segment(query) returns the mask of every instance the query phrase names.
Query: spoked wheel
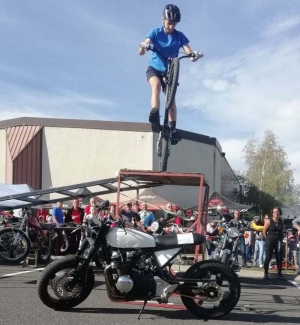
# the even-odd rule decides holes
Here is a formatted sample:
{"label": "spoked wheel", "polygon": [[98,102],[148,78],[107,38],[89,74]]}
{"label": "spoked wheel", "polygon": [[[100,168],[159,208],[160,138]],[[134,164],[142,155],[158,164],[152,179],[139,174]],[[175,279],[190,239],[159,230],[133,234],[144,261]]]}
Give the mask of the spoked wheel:
{"label": "spoked wheel", "polygon": [[169,77],[166,92],[166,109],[169,110],[172,106],[174,102],[177,88],[178,84],[179,72],[179,59],[177,58],[173,58],[171,63],[169,73]]}
{"label": "spoked wheel", "polygon": [[40,262],[42,264],[47,264],[50,259],[52,252],[52,240],[50,234],[51,233],[48,233],[46,238],[40,239],[43,240],[43,244],[38,253],[38,262]]}
{"label": "spoked wheel", "polygon": [[167,135],[163,136],[162,136],[160,140],[160,147],[161,145],[160,151],[161,155],[160,156],[160,171],[165,172],[163,171],[167,171],[168,156],[169,157],[170,155],[170,150],[171,146],[170,139]]}
{"label": "spoked wheel", "polygon": [[[223,263],[215,261],[203,261],[192,266],[184,275],[185,278],[195,278],[204,283],[202,286],[194,285],[186,286],[190,289],[190,293],[194,294],[193,298],[181,295],[181,298],[183,303],[188,310],[199,318],[206,319],[219,318],[231,312],[239,300],[240,294],[240,284],[237,275]],[[205,280],[216,280],[214,281],[205,283]]]}
{"label": "spoked wheel", "polygon": [[92,291],[94,284],[94,273],[90,266],[88,270],[77,282],[79,283],[71,284],[74,274],[75,269],[77,268],[80,262],[75,256],[70,256],[53,262],[44,269],[37,282],[37,289],[39,297],[44,304],[50,308],[57,310],[66,310],[78,305],[86,299]]}
{"label": "spoked wheel", "polygon": [[[29,238],[24,232],[19,229],[9,228],[4,228],[0,230],[0,258],[9,263],[19,263],[25,259],[29,255],[31,247],[31,243]],[[16,237],[17,240],[14,246],[13,244]]]}

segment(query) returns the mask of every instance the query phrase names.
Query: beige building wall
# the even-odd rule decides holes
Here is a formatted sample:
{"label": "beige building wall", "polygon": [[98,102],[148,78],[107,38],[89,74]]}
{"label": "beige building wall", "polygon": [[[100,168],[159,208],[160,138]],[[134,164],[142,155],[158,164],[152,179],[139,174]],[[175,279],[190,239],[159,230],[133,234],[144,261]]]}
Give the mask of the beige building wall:
{"label": "beige building wall", "polygon": [[[152,170],[152,149],[153,145],[151,132],[137,132],[106,130],[68,128],[44,127],[42,150],[42,189],[48,189],[51,187],[56,187],[116,177],[119,170],[123,168],[133,169]],[[116,200],[116,193],[106,197],[112,201]],[[135,196],[135,192],[128,193],[125,195]],[[121,196],[122,201],[127,199]]]}
{"label": "beige building wall", "polygon": [[3,129],[1,130],[0,131],[0,183],[5,183],[6,173],[6,131],[7,130]]}
{"label": "beige building wall", "polygon": [[[219,150],[215,146],[190,140],[183,140],[176,145],[171,147],[171,155],[168,161],[168,171],[187,173],[202,173],[205,177],[210,187],[210,194],[214,191],[220,191],[221,187],[221,155]],[[182,207],[186,208],[194,206],[198,204],[199,187],[166,186],[156,188],[155,191],[162,196],[169,200],[173,203],[178,204]],[[154,160],[153,161],[153,170],[159,170],[159,159],[156,154],[156,146],[158,134],[154,134],[153,151]]]}

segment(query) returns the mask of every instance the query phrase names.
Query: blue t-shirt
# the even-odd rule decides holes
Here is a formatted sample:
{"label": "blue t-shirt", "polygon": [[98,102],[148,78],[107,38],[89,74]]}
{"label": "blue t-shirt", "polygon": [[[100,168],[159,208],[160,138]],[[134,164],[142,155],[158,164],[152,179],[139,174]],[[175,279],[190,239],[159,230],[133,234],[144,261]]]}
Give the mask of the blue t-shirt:
{"label": "blue t-shirt", "polygon": [[63,222],[63,213],[61,208],[54,207],[52,211],[52,216],[55,216],[58,222],[62,224]]}
{"label": "blue t-shirt", "polygon": [[155,221],[155,217],[153,213],[151,212],[149,212],[149,215],[145,218],[144,225],[145,228],[151,225],[152,222]]}
{"label": "blue t-shirt", "polygon": [[163,27],[157,28],[151,30],[146,38],[149,38],[155,48],[162,51],[162,55],[156,52],[152,52],[152,57],[149,63],[149,65],[157,70],[162,71],[166,71],[167,67],[167,61],[164,57],[168,58],[169,57],[178,57],[179,50],[181,48],[189,43],[189,41],[185,35],[181,32],[180,32],[175,29],[172,34],[168,35],[165,32]]}

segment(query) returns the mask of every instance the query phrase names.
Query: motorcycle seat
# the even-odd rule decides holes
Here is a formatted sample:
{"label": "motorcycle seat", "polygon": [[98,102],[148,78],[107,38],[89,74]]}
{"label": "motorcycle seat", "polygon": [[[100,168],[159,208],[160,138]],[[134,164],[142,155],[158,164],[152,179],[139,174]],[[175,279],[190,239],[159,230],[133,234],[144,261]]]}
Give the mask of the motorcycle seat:
{"label": "motorcycle seat", "polygon": [[163,235],[157,236],[156,239],[156,246],[159,248],[176,247],[186,245],[199,245],[205,242],[206,240],[205,236],[200,234],[194,233],[184,233],[186,234],[168,235],[170,236]]}
{"label": "motorcycle seat", "polygon": [[54,224],[50,223],[41,223],[40,221],[40,225],[43,230],[49,230],[53,228],[54,228]]}

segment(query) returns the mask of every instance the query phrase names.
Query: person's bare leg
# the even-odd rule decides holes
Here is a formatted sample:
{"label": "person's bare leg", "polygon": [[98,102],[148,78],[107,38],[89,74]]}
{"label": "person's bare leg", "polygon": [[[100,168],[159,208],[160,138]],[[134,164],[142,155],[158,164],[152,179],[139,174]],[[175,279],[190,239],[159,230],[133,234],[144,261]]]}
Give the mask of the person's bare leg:
{"label": "person's bare leg", "polygon": [[154,76],[153,76],[149,79],[149,83],[151,88],[151,108],[149,116],[149,122],[153,124],[154,125],[159,125],[160,123],[160,117],[159,115],[160,101],[161,83],[158,77]]}
{"label": "person's bare leg", "polygon": [[161,83],[158,77],[154,76],[153,76],[149,79],[149,83],[151,88],[151,109],[154,108],[160,108],[160,97],[161,87]]}

